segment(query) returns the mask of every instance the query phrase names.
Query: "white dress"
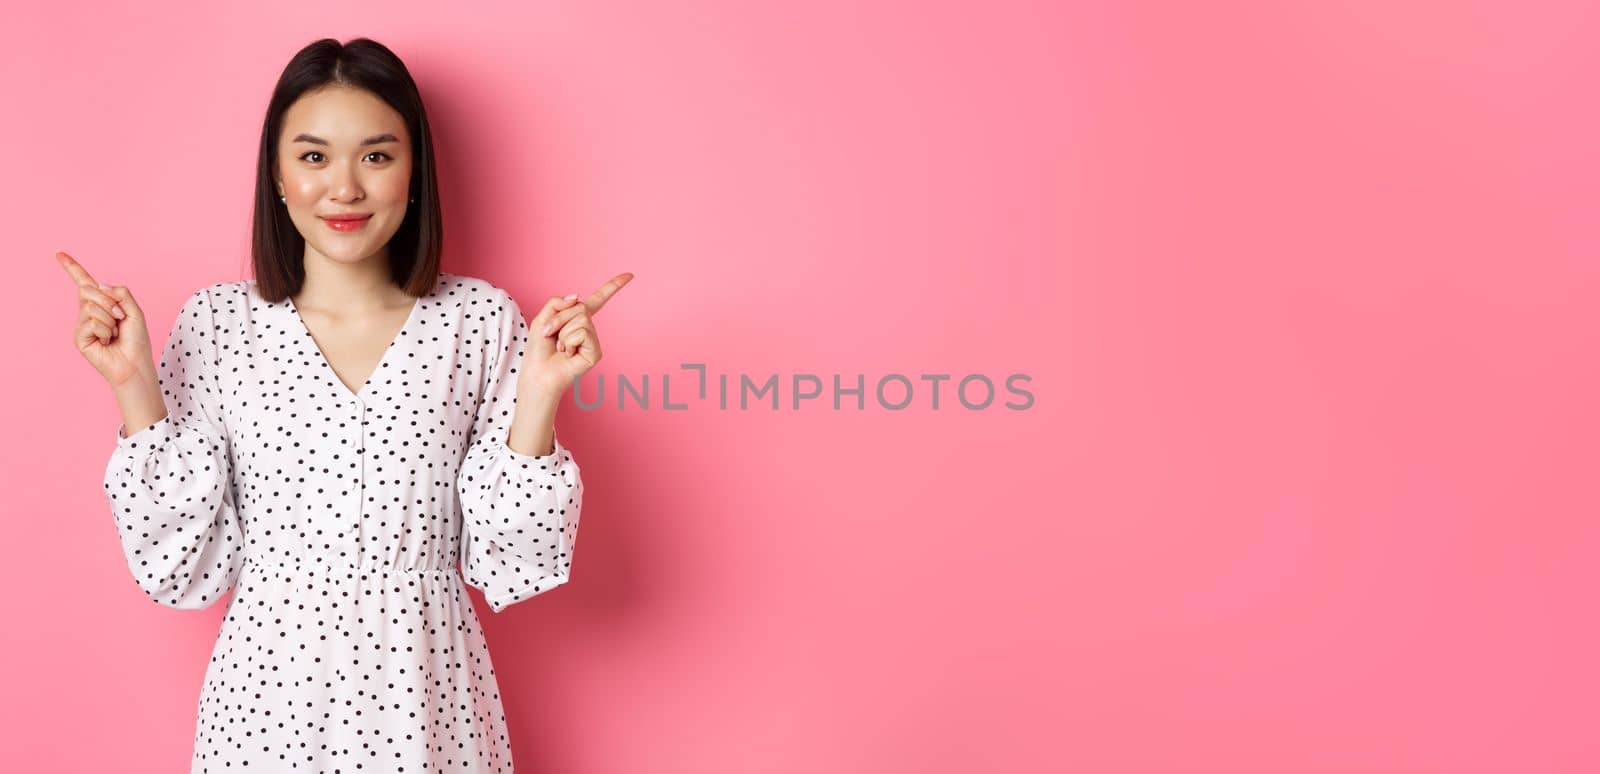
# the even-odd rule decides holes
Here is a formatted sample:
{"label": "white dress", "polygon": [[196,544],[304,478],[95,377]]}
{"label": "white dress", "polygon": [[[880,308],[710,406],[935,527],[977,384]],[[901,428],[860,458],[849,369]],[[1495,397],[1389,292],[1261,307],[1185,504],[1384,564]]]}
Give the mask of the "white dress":
{"label": "white dress", "polygon": [[156,603],[183,610],[207,607],[233,589],[200,694],[191,772],[513,772],[513,762],[502,702],[482,628],[463,583],[481,590],[494,613],[567,582],[582,504],[579,468],[558,439],[550,456],[521,455],[506,445],[528,324],[510,294],[480,278],[442,273],[434,290],[419,299],[367,383],[354,394],[337,377],[290,300],[268,304],[251,281],[212,284],[186,299],[157,366],[168,416],[129,437],[121,425],[103,483],[128,566],[139,587]]}

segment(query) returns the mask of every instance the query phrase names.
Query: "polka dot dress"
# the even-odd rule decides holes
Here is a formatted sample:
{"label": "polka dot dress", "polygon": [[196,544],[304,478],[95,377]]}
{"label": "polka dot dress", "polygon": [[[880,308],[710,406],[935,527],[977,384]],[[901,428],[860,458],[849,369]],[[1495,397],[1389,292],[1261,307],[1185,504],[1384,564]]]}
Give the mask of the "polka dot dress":
{"label": "polka dot dress", "polygon": [[479,278],[443,273],[432,291],[420,298],[368,381],[354,393],[337,378],[291,301],[266,303],[253,280],[210,285],[186,299],[157,366],[168,416],[130,436],[122,425],[103,482],[127,564],[140,589],[161,606],[204,609],[233,589],[199,697],[192,772],[249,771],[362,772],[513,772],[511,745],[490,653],[464,585],[479,588],[494,613],[567,582],[582,505],[579,468],[558,439],[550,456],[521,455],[506,445],[528,325],[510,294]]}

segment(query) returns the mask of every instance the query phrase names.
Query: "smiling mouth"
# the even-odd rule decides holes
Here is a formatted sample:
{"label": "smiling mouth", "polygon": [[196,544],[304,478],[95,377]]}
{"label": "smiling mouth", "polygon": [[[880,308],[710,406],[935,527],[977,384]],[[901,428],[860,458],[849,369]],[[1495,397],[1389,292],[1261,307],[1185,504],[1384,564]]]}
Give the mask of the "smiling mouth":
{"label": "smiling mouth", "polygon": [[320,218],[332,229],[341,232],[346,232],[358,230],[363,227],[370,220],[371,215],[357,217],[348,217],[338,218],[324,217]]}

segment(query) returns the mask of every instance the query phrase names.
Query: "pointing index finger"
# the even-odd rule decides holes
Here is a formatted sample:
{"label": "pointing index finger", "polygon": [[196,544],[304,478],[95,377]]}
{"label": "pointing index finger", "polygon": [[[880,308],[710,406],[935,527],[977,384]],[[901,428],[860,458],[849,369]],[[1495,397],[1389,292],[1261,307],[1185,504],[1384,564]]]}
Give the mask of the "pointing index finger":
{"label": "pointing index finger", "polygon": [[583,301],[591,315],[597,312],[610,300],[612,296],[632,279],[634,275],[629,271],[618,275],[603,285]]}
{"label": "pointing index finger", "polygon": [[57,260],[79,286],[85,286],[98,287],[98,283],[68,254],[58,251],[56,254]]}

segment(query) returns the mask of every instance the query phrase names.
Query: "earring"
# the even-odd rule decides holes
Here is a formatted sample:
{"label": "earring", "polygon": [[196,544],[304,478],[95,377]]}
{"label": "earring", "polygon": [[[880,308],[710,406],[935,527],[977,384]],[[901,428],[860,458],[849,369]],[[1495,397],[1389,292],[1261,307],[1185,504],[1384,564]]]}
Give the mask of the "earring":
{"label": "earring", "polygon": [[414,197],[413,196],[410,200],[410,203],[416,203],[417,199]]}
{"label": "earring", "polygon": [[281,203],[282,202],[286,204],[286,196],[280,196]]}

